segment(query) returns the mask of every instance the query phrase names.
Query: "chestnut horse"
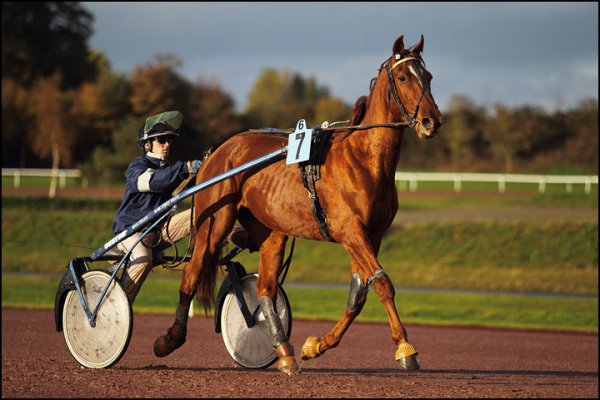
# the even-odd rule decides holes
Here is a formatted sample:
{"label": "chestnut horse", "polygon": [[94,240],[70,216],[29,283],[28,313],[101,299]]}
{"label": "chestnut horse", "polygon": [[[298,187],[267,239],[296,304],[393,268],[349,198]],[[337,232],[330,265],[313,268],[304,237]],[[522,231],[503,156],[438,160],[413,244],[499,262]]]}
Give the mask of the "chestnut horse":
{"label": "chestnut horse", "polygon": [[[426,69],[422,59],[423,35],[415,46],[405,49],[402,35],[393,43],[392,56],[382,64],[377,77],[372,79],[369,98],[363,96],[356,101],[349,128],[331,135],[325,160],[320,167],[320,178],[316,183],[316,189],[331,237],[326,238],[311,209],[311,201],[303,184],[298,166],[277,160],[264,167],[246,171],[196,194],[194,200],[195,232],[192,258],[183,270],[179,302],[173,326],[155,341],[154,350],[158,357],[167,356],[186,341],[188,308],[195,293],[208,310],[214,303],[214,291],[219,257],[224,241],[233,228],[237,218],[259,250],[260,258],[256,290],[260,306],[272,334],[279,370],[289,375],[299,372],[292,348],[274,308],[277,285],[288,236],[324,241],[329,240],[341,244],[351,257],[351,281],[348,305],[341,318],[332,330],[320,337],[310,336],[301,350],[301,359],[314,358],[337,346],[345,332],[364,306],[369,287],[373,286],[388,315],[393,340],[397,347],[395,358],[402,369],[418,369],[417,352],[407,339],[407,333],[400,320],[394,302],[395,290],[390,280],[376,259],[384,231],[391,225],[398,208],[395,174],[405,127],[410,125],[421,139],[433,137],[442,123],[442,116],[430,92],[431,75]],[[288,138],[270,134],[249,131],[235,135],[217,148],[204,164],[196,178],[199,183],[285,146]]]}

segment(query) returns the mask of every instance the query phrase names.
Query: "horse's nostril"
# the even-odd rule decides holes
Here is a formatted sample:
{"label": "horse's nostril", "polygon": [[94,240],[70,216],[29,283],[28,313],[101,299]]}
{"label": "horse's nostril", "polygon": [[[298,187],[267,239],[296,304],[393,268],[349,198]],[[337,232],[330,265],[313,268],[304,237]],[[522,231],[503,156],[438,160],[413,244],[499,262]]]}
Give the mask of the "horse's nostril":
{"label": "horse's nostril", "polygon": [[422,119],[422,124],[426,129],[430,130],[434,128],[435,127],[435,123],[434,122],[431,118],[427,117],[426,117]]}

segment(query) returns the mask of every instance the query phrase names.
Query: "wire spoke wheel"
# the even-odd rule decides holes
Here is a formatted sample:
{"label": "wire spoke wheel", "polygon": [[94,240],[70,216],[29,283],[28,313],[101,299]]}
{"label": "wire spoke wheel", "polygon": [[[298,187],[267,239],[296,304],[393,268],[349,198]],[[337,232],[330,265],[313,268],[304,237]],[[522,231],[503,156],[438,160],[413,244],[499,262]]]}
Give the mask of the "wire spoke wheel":
{"label": "wire spoke wheel", "polygon": [[[77,290],[72,290],[67,294],[63,310],[63,330],[66,343],[73,357],[83,366],[89,368],[107,368],[117,363],[127,349],[132,334],[133,320],[132,310],[128,298],[117,279],[112,281],[97,313],[94,327],[91,326],[81,303]],[[93,311],[102,293],[110,280],[110,275],[104,271],[94,270],[83,274],[81,280],[81,287],[83,295],[89,308]]]}
{"label": "wire spoke wheel", "polygon": [[[244,367],[256,369],[269,367],[278,358],[273,347],[273,336],[262,312],[258,312],[256,316],[256,324],[250,328],[247,325],[235,295],[232,290],[224,300],[221,317],[222,338],[229,354],[236,362]],[[282,287],[278,284],[277,299],[275,309],[281,320],[285,334],[289,338],[291,331],[292,317],[288,299]],[[243,277],[240,283],[242,289],[243,297],[251,313],[259,306],[256,291],[257,274],[250,274]]]}

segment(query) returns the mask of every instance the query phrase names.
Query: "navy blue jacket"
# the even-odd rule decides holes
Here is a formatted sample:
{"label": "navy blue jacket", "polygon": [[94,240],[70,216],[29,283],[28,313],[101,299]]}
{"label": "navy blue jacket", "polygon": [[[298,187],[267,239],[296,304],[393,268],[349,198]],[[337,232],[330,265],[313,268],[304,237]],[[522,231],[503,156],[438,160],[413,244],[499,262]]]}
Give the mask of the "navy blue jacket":
{"label": "navy blue jacket", "polygon": [[184,162],[178,161],[169,166],[162,160],[145,155],[134,159],[129,165],[127,172],[127,179],[123,202],[117,212],[112,228],[115,235],[132,225],[151,211],[171,198],[171,194],[177,187],[189,174]]}

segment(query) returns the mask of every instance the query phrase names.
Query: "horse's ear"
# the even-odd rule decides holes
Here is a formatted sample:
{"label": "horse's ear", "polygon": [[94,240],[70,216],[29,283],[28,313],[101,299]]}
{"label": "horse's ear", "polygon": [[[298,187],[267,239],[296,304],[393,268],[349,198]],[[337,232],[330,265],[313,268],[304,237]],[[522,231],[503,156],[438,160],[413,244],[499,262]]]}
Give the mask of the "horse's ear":
{"label": "horse's ear", "polygon": [[416,44],[413,51],[418,53],[422,53],[423,51],[424,42],[424,38],[422,34],[421,33],[420,40],[417,45]]}
{"label": "horse's ear", "polygon": [[403,41],[404,35],[400,35],[396,40],[394,43],[393,48],[393,54],[400,54],[404,49],[404,43]]}

